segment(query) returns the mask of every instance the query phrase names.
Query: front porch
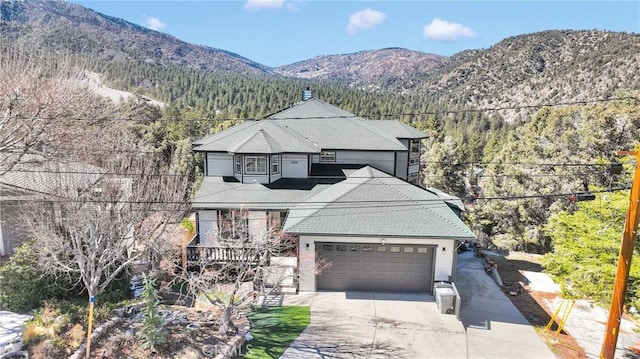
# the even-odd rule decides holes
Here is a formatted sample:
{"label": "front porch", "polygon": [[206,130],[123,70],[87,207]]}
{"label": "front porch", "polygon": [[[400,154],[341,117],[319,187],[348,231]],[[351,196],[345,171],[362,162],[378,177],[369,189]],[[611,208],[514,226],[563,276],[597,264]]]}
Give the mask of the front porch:
{"label": "front porch", "polygon": [[215,265],[225,264],[234,262],[255,265],[263,264],[264,265],[269,265],[271,255],[269,251],[260,251],[256,248],[251,247],[227,245],[221,243],[217,243],[213,245],[201,245],[200,242],[199,234],[195,234],[191,240],[184,248],[184,254],[186,262],[192,265],[196,264]]}
{"label": "front porch", "polygon": [[261,292],[271,295],[298,294],[298,260],[297,251],[261,250],[255,247],[235,246],[225,245],[221,243],[210,245],[201,245],[199,239],[199,235],[195,234],[189,243],[183,247],[183,260],[186,270],[195,270],[201,266],[214,267],[226,266],[232,269],[235,265],[242,266],[249,266],[262,269],[264,274]]}

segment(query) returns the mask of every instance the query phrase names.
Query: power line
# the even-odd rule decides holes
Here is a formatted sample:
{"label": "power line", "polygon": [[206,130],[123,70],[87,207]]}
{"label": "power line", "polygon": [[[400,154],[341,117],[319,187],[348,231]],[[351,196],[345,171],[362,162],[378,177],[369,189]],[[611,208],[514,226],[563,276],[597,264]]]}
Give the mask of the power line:
{"label": "power line", "polygon": [[640,103],[640,99],[633,96],[625,96],[616,98],[598,99],[538,104],[501,107],[490,107],[471,109],[443,110],[405,113],[372,114],[350,115],[322,116],[309,118],[310,117],[300,117],[272,118],[268,117],[262,118],[178,118],[138,119],[129,117],[125,118],[117,118],[99,119],[76,117],[67,118],[65,117],[40,117],[18,116],[0,116],[3,119],[44,120],[63,120],[82,121],[105,122],[111,121],[150,122],[165,121],[169,122],[190,121],[216,122],[237,121],[283,120],[320,119],[333,119],[382,118],[399,117],[466,113],[479,112],[484,112],[527,109],[550,107],[558,107],[576,105],[583,105],[612,102],[617,101],[632,100]]}
{"label": "power line", "polygon": [[[140,177],[147,176],[170,177],[190,177],[186,174],[178,174],[156,173],[131,173],[119,172],[97,171],[62,171],[39,169],[29,170],[31,169],[17,169],[13,168],[5,173],[11,173],[15,172],[22,173],[38,173],[61,174],[69,174],[92,175],[100,175],[121,176],[125,177],[140,176]],[[2,178],[0,175],[0,180]]]}
{"label": "power line", "polygon": [[[370,200],[348,201],[333,202],[323,201],[266,201],[262,202],[254,201],[234,201],[216,202],[200,201],[194,203],[200,205],[223,205],[227,206],[232,205],[258,205],[262,206],[271,204],[278,205],[290,205],[294,206],[303,205],[307,206],[301,209],[310,210],[316,208],[308,205],[318,205],[323,207],[317,208],[326,208],[325,205],[352,205],[361,204],[369,207],[372,205],[385,206],[412,206],[433,203],[445,203],[457,198],[448,199],[444,198],[432,198],[434,199],[402,200]],[[76,203],[104,203],[133,204],[151,204],[155,205],[170,204],[193,205],[194,201],[163,201],[145,200],[141,201],[131,200],[117,200],[85,199],[81,200],[69,199],[21,199],[19,198],[14,201],[35,202]],[[513,200],[558,197],[568,197],[576,194],[576,192],[557,193],[526,195],[498,196],[490,197],[474,197],[473,199],[477,201],[504,200]],[[626,186],[593,191],[589,192],[595,194],[602,193],[608,193],[629,190],[631,186]],[[335,209],[364,208],[358,206],[356,207],[340,207]]]}

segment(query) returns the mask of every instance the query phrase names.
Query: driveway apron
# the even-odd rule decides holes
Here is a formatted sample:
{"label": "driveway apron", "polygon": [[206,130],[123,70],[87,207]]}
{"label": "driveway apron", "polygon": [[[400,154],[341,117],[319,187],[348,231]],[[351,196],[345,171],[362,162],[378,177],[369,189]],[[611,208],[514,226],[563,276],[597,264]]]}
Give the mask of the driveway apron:
{"label": "driveway apron", "polygon": [[305,293],[289,297],[285,301],[285,305],[311,305],[311,323],[283,354],[282,358],[494,358],[556,358],[552,352],[528,322],[484,270],[481,260],[468,252],[458,255],[456,285],[462,298],[461,322],[453,315],[440,314],[433,297],[427,294],[402,294],[352,291]]}
{"label": "driveway apron", "polygon": [[281,358],[467,358],[466,341],[463,324],[452,315],[439,314],[433,296],[426,294],[404,294],[349,291],[345,292],[322,292],[307,294],[311,307],[311,323],[291,345]]}

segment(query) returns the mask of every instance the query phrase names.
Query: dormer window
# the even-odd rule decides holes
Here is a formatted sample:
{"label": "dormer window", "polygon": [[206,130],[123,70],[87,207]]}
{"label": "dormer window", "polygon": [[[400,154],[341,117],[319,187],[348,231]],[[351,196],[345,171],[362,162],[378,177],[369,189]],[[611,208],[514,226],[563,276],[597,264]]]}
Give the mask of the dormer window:
{"label": "dormer window", "polygon": [[266,156],[253,156],[245,156],[245,174],[250,175],[263,175],[267,174],[267,160]]}
{"label": "dormer window", "polygon": [[320,162],[335,162],[336,160],[336,152],[334,151],[322,151],[320,154]]}

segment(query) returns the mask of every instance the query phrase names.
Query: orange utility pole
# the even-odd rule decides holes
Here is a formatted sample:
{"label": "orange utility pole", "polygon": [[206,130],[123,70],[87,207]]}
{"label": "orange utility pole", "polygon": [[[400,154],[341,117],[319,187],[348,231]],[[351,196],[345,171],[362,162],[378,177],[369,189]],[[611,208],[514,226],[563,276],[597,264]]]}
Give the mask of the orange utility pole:
{"label": "orange utility pole", "polygon": [[601,352],[600,358],[605,359],[613,359],[614,357],[627,287],[627,283],[631,265],[631,261],[634,248],[634,244],[637,233],[639,217],[640,187],[640,145],[637,151],[623,152],[618,152],[617,155],[636,155],[636,166],[630,195],[629,206],[627,213],[620,252],[618,260],[617,270],[608,320]]}

